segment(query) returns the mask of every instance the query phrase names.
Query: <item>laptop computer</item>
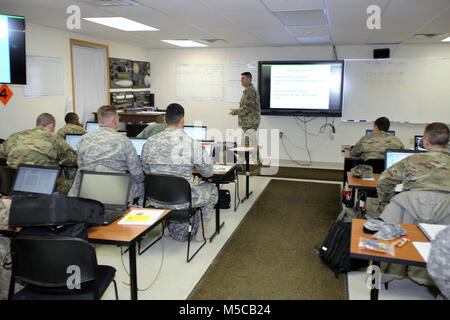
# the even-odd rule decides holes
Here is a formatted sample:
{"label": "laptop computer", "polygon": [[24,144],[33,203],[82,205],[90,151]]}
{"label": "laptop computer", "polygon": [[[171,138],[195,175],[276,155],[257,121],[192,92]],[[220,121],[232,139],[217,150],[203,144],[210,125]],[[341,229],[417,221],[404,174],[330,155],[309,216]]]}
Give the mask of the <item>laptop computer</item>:
{"label": "laptop computer", "polygon": [[20,164],[17,171],[14,183],[12,189],[11,194],[15,195],[24,194],[47,194],[49,195],[53,193],[56,187],[56,183],[60,172],[60,167],[49,167],[32,165]]}
{"label": "laptop computer", "polygon": [[387,149],[385,152],[385,169],[389,168],[389,167],[407,157],[413,154],[422,152],[423,151],[413,150]]}
{"label": "laptop computer", "polygon": [[93,121],[87,121],[85,127],[85,129],[88,133],[91,132],[98,130],[100,128],[98,123]]}
{"label": "laptop computer", "polygon": [[214,140],[202,140],[200,141],[199,141],[204,148],[207,154],[209,154],[212,159],[214,156]]}
{"label": "laptop computer", "polygon": [[83,134],[66,134],[65,136],[65,140],[76,152],[77,150],[77,146],[78,142],[80,139],[82,135]]}
{"label": "laptop computer", "polygon": [[196,140],[206,140],[207,127],[205,126],[195,126],[185,125],[184,128],[184,130],[187,134],[189,136],[193,139]]}
{"label": "laptop computer", "polygon": [[415,135],[414,138],[415,143],[414,145],[414,149],[416,150],[423,151],[427,151],[427,149],[425,148],[420,147],[420,145],[419,145],[421,140],[423,139],[423,135]]}
{"label": "laptop computer", "polygon": [[81,180],[78,197],[97,200],[103,204],[105,209],[104,214],[104,220],[103,224],[109,224],[122,216],[128,208],[128,201],[131,188],[131,176],[127,173],[110,173],[86,171],[81,171]]}
{"label": "laptop computer", "polygon": [[147,140],[146,138],[141,138],[131,137],[133,138],[129,138],[131,142],[136,149],[137,154],[140,158],[141,155],[143,146]]}
{"label": "laptop computer", "polygon": [[[366,131],[365,135],[370,135],[374,133],[373,130],[370,129],[366,129]],[[394,135],[395,137],[395,131],[387,131],[386,133],[390,135]]]}

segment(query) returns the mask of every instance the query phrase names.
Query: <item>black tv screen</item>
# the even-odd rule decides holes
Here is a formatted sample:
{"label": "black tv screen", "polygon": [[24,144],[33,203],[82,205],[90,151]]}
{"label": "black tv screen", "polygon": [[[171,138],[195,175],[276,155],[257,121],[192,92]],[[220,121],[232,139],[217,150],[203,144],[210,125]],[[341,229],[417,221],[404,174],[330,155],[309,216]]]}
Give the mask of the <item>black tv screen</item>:
{"label": "black tv screen", "polygon": [[26,84],[26,65],[25,42],[25,21],[24,17],[2,14],[0,14],[0,83],[15,84]]}
{"label": "black tv screen", "polygon": [[261,115],[284,115],[307,116],[332,116],[337,117],[342,115],[342,102],[344,61],[259,61],[258,67],[259,75],[259,80],[258,87],[260,96],[261,110]]}

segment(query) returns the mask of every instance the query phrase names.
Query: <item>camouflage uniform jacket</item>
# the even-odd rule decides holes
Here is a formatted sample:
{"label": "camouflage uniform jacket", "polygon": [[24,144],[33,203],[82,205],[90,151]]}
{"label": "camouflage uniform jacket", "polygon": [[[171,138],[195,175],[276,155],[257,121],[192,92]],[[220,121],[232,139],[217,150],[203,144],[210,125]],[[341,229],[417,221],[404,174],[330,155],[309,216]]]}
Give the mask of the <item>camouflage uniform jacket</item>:
{"label": "camouflage uniform jacket", "polygon": [[74,124],[66,124],[65,126],[58,130],[57,134],[62,138],[64,139],[66,134],[85,134],[87,133],[84,128]]}
{"label": "camouflage uniform jacket", "polygon": [[450,226],[449,226],[437,234],[431,245],[430,253],[427,265],[427,271],[434,281],[444,296],[448,299],[450,299],[450,230]]}
{"label": "camouflage uniform jacket", "polygon": [[450,154],[444,149],[434,148],[425,152],[412,155],[396,163],[384,171],[377,182],[377,190],[379,202],[378,211],[381,213],[384,207],[395,194],[395,185],[402,183],[404,191],[415,189],[422,190],[428,190],[450,192]]}
{"label": "camouflage uniform jacket", "polygon": [[385,159],[385,149],[404,149],[404,145],[396,136],[390,135],[385,132],[380,131],[380,132],[369,135],[363,136],[353,147],[350,152],[352,157],[360,157],[365,160],[370,159]]}
{"label": "camouflage uniform jacket", "polygon": [[260,112],[261,114],[260,105],[258,99],[258,94],[252,84],[243,91],[243,94],[240,101],[239,109],[233,109],[235,115],[238,114],[238,126],[242,128],[244,131],[248,129],[253,129],[257,130],[259,126],[260,120]]}
{"label": "camouflage uniform jacket", "polygon": [[36,128],[23,131],[13,134],[8,137],[7,141],[0,145],[0,158],[5,158],[9,167],[17,168],[19,164],[26,164],[48,166],[58,166],[59,164],[72,165],[76,164],[77,160],[77,156],[73,148],[57,135],[47,131],[41,127]]}
{"label": "camouflage uniform jacket", "polygon": [[121,134],[110,128],[102,127],[97,130],[81,137],[77,146],[78,158],[78,172],[71,190],[70,189],[69,196],[77,196],[80,182],[80,170],[103,172],[129,172],[132,177],[132,193],[134,198],[142,196],[144,191],[143,187],[144,175],[141,164],[135,149],[130,140],[126,136]]}
{"label": "camouflage uniform jacket", "polygon": [[192,139],[181,129],[174,129],[168,128],[162,132],[149,138],[143,147],[141,158],[145,173],[167,174],[185,178],[193,187],[193,177],[192,173],[194,167],[198,169],[199,173],[204,177],[211,177],[213,173],[212,159],[199,142]]}
{"label": "camouflage uniform jacket", "polygon": [[148,125],[142,132],[137,135],[137,138],[148,138],[163,131],[167,128],[167,124],[165,123],[155,123]]}

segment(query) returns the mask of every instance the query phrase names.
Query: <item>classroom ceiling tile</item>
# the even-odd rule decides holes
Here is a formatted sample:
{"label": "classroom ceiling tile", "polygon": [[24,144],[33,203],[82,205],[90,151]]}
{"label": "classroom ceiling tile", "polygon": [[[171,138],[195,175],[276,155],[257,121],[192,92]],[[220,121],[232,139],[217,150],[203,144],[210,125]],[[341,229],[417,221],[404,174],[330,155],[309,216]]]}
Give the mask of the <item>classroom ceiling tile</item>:
{"label": "classroom ceiling tile", "polygon": [[287,27],[287,29],[291,35],[295,37],[322,36],[327,36],[329,35],[329,31],[328,26],[310,26],[306,27],[296,26],[289,26],[291,27]]}
{"label": "classroom ceiling tile", "polygon": [[275,14],[279,19],[283,25],[288,26],[304,26],[323,25],[327,25],[327,20],[325,16],[324,10],[320,9],[318,10],[291,11],[275,12]]}
{"label": "classroom ceiling tile", "polygon": [[276,1],[270,0],[261,0],[270,11],[291,11],[302,10],[321,9],[325,9],[325,0],[280,0]]}

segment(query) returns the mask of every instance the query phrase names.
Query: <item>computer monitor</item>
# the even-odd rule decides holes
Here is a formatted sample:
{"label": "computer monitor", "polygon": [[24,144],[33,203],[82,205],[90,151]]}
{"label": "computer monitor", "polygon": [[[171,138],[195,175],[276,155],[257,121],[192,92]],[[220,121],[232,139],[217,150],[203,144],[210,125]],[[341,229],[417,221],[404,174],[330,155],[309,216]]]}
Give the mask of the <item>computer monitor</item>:
{"label": "computer monitor", "polygon": [[146,138],[139,138],[131,137],[133,138],[129,138],[131,142],[136,149],[137,155],[141,157],[142,149],[144,145],[147,140]]}
{"label": "computer monitor", "polygon": [[184,130],[192,139],[197,140],[206,140],[207,127],[205,126],[195,126],[185,125],[184,128]]}
{"label": "computer monitor", "polygon": [[423,151],[427,151],[427,149],[425,148],[423,148],[419,146],[420,142],[423,138],[423,135],[415,135],[414,138],[415,143],[414,145],[414,149],[416,150]]}
{"label": "computer monitor", "polygon": [[56,183],[60,170],[58,167],[49,167],[39,166],[20,164],[18,168],[14,184],[13,183],[12,194],[21,194],[25,193],[36,194],[51,194],[55,191]]}
{"label": "computer monitor", "polygon": [[201,140],[200,142],[203,147],[204,147],[207,154],[210,155],[211,158],[214,157],[214,140]]}
{"label": "computer monitor", "polygon": [[[373,130],[370,129],[366,129],[366,131],[365,135],[370,135],[374,133]],[[387,131],[386,133],[390,135],[394,135],[395,137],[395,131]]]}
{"label": "computer monitor", "polygon": [[100,128],[98,123],[96,122],[91,121],[87,121],[86,124],[85,128],[88,133],[91,132],[98,130]]}
{"label": "computer monitor", "polygon": [[413,154],[421,152],[422,151],[412,150],[391,149],[387,149],[385,152],[385,169],[389,168],[389,167],[407,157]]}
{"label": "computer monitor", "polygon": [[66,134],[65,136],[65,140],[76,152],[77,150],[77,145],[82,135],[83,134]]}
{"label": "computer monitor", "polygon": [[131,187],[131,176],[127,173],[110,173],[100,172],[82,171],[80,187],[78,197],[91,199],[99,201],[104,205],[105,209],[125,209],[128,204],[128,199]]}

